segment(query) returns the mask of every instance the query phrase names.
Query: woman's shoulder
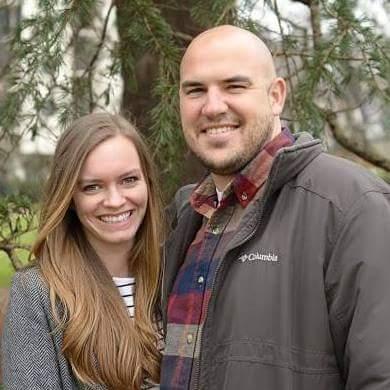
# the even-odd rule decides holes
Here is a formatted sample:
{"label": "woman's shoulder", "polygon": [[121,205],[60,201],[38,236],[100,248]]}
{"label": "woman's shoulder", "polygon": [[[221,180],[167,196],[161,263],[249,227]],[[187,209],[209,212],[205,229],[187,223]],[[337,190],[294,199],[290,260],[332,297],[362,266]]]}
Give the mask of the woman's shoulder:
{"label": "woman's shoulder", "polygon": [[37,299],[42,299],[42,297],[48,297],[48,289],[42,275],[41,271],[37,265],[33,265],[24,268],[18,271],[14,274],[11,286],[10,294],[11,296],[28,297],[32,300]]}
{"label": "woman's shoulder", "polygon": [[13,284],[22,284],[26,286],[26,287],[30,285],[42,285],[46,284],[44,283],[42,274],[38,265],[29,265],[19,270],[14,274],[13,279]]}

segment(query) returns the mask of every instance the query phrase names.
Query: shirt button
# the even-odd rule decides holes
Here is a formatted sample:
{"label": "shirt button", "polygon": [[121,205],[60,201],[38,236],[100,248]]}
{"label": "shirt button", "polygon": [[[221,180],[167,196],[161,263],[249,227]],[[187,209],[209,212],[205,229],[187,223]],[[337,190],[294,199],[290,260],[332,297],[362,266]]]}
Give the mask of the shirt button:
{"label": "shirt button", "polygon": [[190,344],[193,342],[193,334],[189,333],[188,335],[187,333],[187,343]]}
{"label": "shirt button", "polygon": [[204,277],[203,276],[199,276],[198,280],[197,280],[199,284],[203,284],[204,282]]}
{"label": "shirt button", "polygon": [[241,199],[244,201],[246,201],[248,198],[248,196],[246,192],[243,192],[241,195]]}
{"label": "shirt button", "polygon": [[215,234],[217,234],[221,231],[220,230],[218,226],[214,226],[212,229],[212,233]]}

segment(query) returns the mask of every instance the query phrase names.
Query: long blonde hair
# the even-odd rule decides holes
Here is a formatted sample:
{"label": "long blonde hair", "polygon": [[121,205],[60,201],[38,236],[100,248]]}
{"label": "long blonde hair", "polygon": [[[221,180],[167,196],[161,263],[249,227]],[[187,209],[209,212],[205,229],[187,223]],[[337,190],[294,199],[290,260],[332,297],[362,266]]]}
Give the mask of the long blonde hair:
{"label": "long blonde hair", "polygon": [[[105,384],[109,389],[139,389],[145,377],[158,381],[160,356],[156,343],[156,334],[154,321],[160,270],[161,214],[160,197],[153,165],[145,144],[133,126],[120,116],[103,113],[94,113],[78,119],[63,133],[58,142],[41,210],[38,236],[33,249],[33,253],[49,288],[52,309],[59,326],[64,329],[63,352],[80,382]],[[83,164],[87,156],[98,144],[119,134],[127,137],[133,142],[139,155],[148,191],[148,202],[145,217],[137,233],[129,262],[137,281],[135,296],[135,317],[132,321],[109,273],[87,240],[76,214],[72,206],[72,199]]]}

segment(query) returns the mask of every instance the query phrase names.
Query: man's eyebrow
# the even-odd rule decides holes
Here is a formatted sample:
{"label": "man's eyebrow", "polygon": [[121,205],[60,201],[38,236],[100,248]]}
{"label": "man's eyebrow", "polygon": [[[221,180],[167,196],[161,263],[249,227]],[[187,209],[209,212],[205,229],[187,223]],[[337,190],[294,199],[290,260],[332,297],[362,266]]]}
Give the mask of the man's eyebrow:
{"label": "man's eyebrow", "polygon": [[189,81],[185,81],[181,83],[181,88],[198,87],[204,85],[201,82],[188,80]]}
{"label": "man's eyebrow", "polygon": [[252,82],[250,78],[246,76],[237,75],[223,80],[224,83],[233,83],[238,82],[251,84]]}

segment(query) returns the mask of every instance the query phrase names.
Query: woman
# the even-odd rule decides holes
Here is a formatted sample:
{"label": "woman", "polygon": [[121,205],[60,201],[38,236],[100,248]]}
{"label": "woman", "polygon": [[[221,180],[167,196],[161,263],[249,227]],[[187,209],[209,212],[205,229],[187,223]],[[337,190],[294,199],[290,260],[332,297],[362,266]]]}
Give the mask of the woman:
{"label": "woman", "polygon": [[[121,117],[97,112],[80,118],[59,138],[41,212],[38,236],[33,249],[35,265],[17,273],[14,277],[3,337],[3,366],[4,382],[7,389],[138,389],[146,387],[145,382],[158,382],[160,354],[157,345],[156,308],[159,279],[161,210],[155,176],[146,146],[132,126]],[[134,309],[131,294],[135,283]]]}

